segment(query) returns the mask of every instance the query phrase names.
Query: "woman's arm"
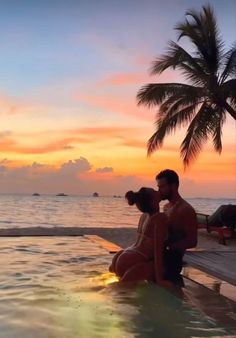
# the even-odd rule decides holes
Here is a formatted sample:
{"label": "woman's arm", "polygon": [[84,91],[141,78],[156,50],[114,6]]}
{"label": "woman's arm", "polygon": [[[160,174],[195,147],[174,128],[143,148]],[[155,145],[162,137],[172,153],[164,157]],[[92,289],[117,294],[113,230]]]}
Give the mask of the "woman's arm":
{"label": "woman's arm", "polygon": [[154,245],[154,258],[155,276],[156,282],[159,283],[164,280],[164,276],[165,272],[163,257],[164,257],[165,243],[168,237],[168,228],[167,217],[162,213],[158,213],[156,220],[155,218]]}
{"label": "woman's arm", "polygon": [[137,238],[135,242],[136,243],[134,243],[130,246],[128,247],[135,247],[139,244],[142,231],[142,225],[145,218],[146,217],[144,213],[140,216],[139,220],[137,232]]}

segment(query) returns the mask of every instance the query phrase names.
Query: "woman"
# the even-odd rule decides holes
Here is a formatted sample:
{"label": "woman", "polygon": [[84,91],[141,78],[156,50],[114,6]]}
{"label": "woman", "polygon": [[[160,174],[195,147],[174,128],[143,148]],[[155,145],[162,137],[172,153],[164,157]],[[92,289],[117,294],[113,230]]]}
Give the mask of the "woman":
{"label": "woman", "polygon": [[154,281],[162,285],[163,283],[165,273],[163,263],[163,255],[168,233],[167,222],[167,218],[164,214],[159,212],[159,206],[157,196],[158,192],[151,188],[141,188],[138,192],[128,191],[125,196],[129,205],[135,205],[142,213],[138,226],[138,236],[136,241],[134,244],[127,248],[118,252],[113,258],[113,260],[109,270],[116,273],[120,277],[121,281],[132,281],[145,280]]}

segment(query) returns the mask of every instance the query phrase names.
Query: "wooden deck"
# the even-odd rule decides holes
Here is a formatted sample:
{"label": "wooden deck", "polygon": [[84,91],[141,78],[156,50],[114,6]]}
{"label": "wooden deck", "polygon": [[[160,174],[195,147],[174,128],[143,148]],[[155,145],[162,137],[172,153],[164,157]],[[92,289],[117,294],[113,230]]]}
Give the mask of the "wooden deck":
{"label": "wooden deck", "polygon": [[186,253],[184,257],[184,261],[191,266],[195,267],[203,271],[221,279],[236,286],[236,251],[191,251]]}

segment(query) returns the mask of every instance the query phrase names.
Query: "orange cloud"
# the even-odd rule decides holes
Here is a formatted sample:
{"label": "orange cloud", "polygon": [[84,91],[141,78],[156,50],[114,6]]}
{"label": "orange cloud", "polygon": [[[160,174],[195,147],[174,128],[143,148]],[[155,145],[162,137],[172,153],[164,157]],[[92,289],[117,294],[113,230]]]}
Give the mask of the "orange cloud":
{"label": "orange cloud", "polygon": [[10,152],[24,154],[40,154],[47,153],[64,150],[71,149],[70,143],[77,141],[78,143],[78,138],[69,138],[57,141],[56,141],[52,143],[41,146],[30,147],[24,146],[19,145],[15,140],[6,139],[0,140],[0,151],[3,152]]}
{"label": "orange cloud", "polygon": [[[142,135],[144,131],[142,127],[112,127],[102,126],[100,127],[88,127],[69,129],[57,129],[45,130],[37,132],[18,133],[14,133],[14,137],[22,139],[39,140],[45,139],[51,138],[59,140],[62,135],[64,136],[62,142],[64,139],[76,143],[88,143],[97,142],[98,140],[115,139],[129,139],[129,137],[133,137],[137,135]],[[5,134],[3,132],[3,137]],[[1,138],[1,132],[0,135]]]}
{"label": "orange cloud", "polygon": [[[81,128],[58,130],[53,130],[41,131],[37,133],[15,133],[13,134],[9,131],[0,133],[0,151],[5,152],[10,152],[22,154],[41,154],[73,149],[78,144],[96,143],[99,141],[115,139],[123,140],[127,140],[131,137],[138,134],[141,135],[142,132],[142,128],[122,127],[93,127],[89,128]],[[18,138],[22,142],[23,139],[27,145],[30,143],[30,146],[23,145],[18,142]],[[48,139],[52,139],[52,141],[45,142]],[[65,137],[60,138],[61,134]]]}
{"label": "orange cloud", "polygon": [[130,147],[139,148],[145,148],[145,150],[147,146],[147,142],[146,142],[139,140],[128,140],[124,142],[123,141],[122,145]]}

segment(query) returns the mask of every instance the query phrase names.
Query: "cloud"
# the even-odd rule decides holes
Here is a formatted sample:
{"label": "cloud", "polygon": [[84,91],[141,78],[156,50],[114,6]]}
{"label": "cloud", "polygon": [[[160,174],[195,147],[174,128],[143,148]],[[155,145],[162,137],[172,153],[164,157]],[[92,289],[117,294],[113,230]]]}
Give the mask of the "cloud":
{"label": "cloud", "polygon": [[130,85],[139,85],[143,83],[148,81],[148,76],[142,73],[130,73],[126,72],[128,73],[119,73],[113,74],[106,78],[102,80],[98,81],[100,85],[113,85],[117,86]]}
{"label": "cloud", "polygon": [[0,165],[9,163],[10,162],[7,158],[3,158],[5,159],[0,160]]}
{"label": "cloud", "polygon": [[96,172],[99,173],[109,173],[113,172],[113,168],[111,167],[103,167],[105,168],[100,168],[96,169]]}
{"label": "cloud", "polygon": [[[31,146],[27,146],[21,145],[14,139],[10,139],[10,138],[5,137],[1,139],[0,140],[0,151],[3,152],[11,153],[28,154],[43,154],[48,153],[65,150],[69,150],[75,148],[69,144],[71,143],[76,142],[86,141],[85,140],[78,137],[63,138],[63,139],[47,143],[45,145],[41,145],[42,141],[39,137],[38,142],[40,145]],[[37,141],[37,135],[35,132],[34,137],[34,143],[36,139]]]}
{"label": "cloud", "polygon": [[14,168],[10,167],[7,163],[0,165],[0,192],[11,193],[32,193],[36,191],[42,193],[52,193],[63,192],[71,194],[92,194],[95,190],[102,194],[123,194],[127,191],[127,187],[134,189],[138,189],[142,185],[150,185],[151,181],[134,176],[120,175],[114,174],[112,167],[95,168],[86,158],[80,156],[80,158],[68,161],[62,164],[57,168],[35,162],[30,165],[19,166]]}
{"label": "cloud", "polygon": [[125,141],[122,143],[121,144],[128,147],[139,148],[143,148],[141,149],[145,148],[146,150],[147,146],[147,142],[139,140],[130,139],[128,140],[127,138],[127,141]]}
{"label": "cloud", "polygon": [[86,103],[88,106],[104,110],[107,112],[129,116],[133,116],[137,118],[142,119],[149,121],[153,121],[153,110],[145,107],[138,107],[136,100],[135,95],[127,96],[126,94],[122,95],[109,93],[104,94],[104,93],[98,94],[100,93],[84,93],[80,92],[76,94],[75,93],[74,98],[79,102]]}
{"label": "cloud", "polygon": [[82,173],[89,171],[92,167],[86,158],[82,157],[78,158],[80,159],[72,160],[70,160],[62,165],[58,173],[62,175],[76,176]]}
{"label": "cloud", "polygon": [[155,113],[159,106],[152,108],[148,108],[144,106],[138,106],[136,96],[139,89],[144,85],[151,83],[157,83],[176,82],[181,79],[177,72],[166,71],[166,72],[154,78],[149,75],[148,72],[117,72],[109,75],[103,78],[98,79],[91,83],[82,85],[80,89],[74,92],[73,97],[78,103],[82,103],[94,108],[97,109],[116,114],[120,114],[129,116],[133,116],[140,119],[148,121],[153,121]]}
{"label": "cloud", "polygon": [[12,132],[7,130],[5,131],[0,132],[0,138],[5,138],[10,136],[11,134],[12,136]]}
{"label": "cloud", "polygon": [[[31,133],[33,132],[21,133],[14,133],[14,138],[10,136],[13,135],[10,131],[5,131],[0,134],[0,151],[2,152],[24,154],[42,154],[51,153],[59,151],[69,151],[75,149],[80,144],[96,143],[99,141],[115,139],[129,142],[129,138],[133,135],[139,135],[143,132],[143,128],[127,127],[102,127],[93,127],[69,129],[51,130],[47,130]],[[18,143],[18,138],[22,142]],[[52,141],[47,141],[47,139],[52,139]],[[30,144],[30,146],[22,144]]]}
{"label": "cloud", "polygon": [[[38,192],[42,194],[49,193],[55,194],[61,192],[72,194],[78,194],[91,195],[95,190],[101,195],[124,195],[127,190],[137,190],[143,186],[156,188],[156,183],[154,177],[144,177],[140,175],[121,175],[114,173],[113,168],[108,166],[96,168],[89,160],[84,157],[80,157],[63,163],[58,167],[52,166],[35,162],[31,164],[14,167],[5,159],[0,162],[0,193],[29,193]],[[203,178],[195,179],[184,175],[181,175],[180,190],[183,196],[190,197],[203,196],[212,197],[235,196],[235,179],[231,177],[215,178],[210,181]]]}
{"label": "cloud", "polygon": [[14,115],[18,114],[35,113],[36,108],[38,111],[42,106],[42,105],[29,98],[22,98],[10,97],[6,95],[0,95],[0,115]]}
{"label": "cloud", "polygon": [[[98,80],[95,85],[112,86],[134,86],[139,88],[144,85],[148,83],[155,83],[176,82],[178,78],[178,80],[182,81],[179,74],[175,72],[167,70],[163,73],[155,77],[149,75],[149,72],[132,72],[115,73],[103,79]],[[126,90],[126,88],[124,88],[124,93]]]}

